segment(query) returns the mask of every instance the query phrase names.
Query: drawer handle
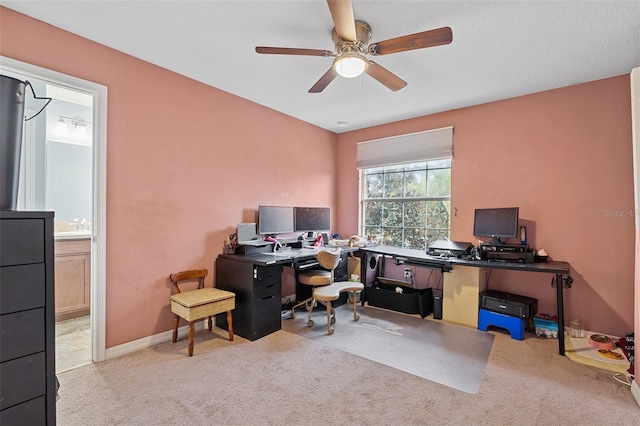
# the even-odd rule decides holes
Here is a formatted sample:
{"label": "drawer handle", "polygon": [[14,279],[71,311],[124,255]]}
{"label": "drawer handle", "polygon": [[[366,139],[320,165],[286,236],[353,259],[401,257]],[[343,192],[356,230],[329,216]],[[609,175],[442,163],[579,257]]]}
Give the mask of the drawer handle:
{"label": "drawer handle", "polygon": [[275,296],[272,295],[271,296],[267,296],[262,298],[262,300],[266,300],[271,299]]}

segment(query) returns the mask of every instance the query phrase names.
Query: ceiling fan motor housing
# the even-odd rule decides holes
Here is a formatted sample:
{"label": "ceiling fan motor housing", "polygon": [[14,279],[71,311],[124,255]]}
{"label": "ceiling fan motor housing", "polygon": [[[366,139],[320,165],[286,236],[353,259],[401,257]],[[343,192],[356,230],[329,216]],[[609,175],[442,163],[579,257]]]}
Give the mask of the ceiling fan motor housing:
{"label": "ceiling fan motor housing", "polygon": [[364,53],[368,50],[366,48],[371,36],[371,28],[366,22],[357,20],[355,21],[356,33],[356,40],[352,41],[348,40],[342,40],[337,34],[335,27],[332,31],[332,40],[334,43],[338,53],[347,52],[352,52],[356,51]]}

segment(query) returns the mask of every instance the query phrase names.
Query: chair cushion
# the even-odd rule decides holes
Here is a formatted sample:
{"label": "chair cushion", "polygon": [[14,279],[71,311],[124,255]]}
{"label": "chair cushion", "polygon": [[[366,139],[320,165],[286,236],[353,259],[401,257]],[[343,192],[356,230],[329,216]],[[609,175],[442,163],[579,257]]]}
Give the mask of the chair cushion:
{"label": "chair cushion", "polygon": [[236,297],[234,293],[228,291],[215,288],[205,288],[189,291],[178,293],[171,296],[171,300],[179,304],[188,308]]}
{"label": "chair cushion", "polygon": [[309,270],[311,271],[298,272],[298,281],[303,284],[313,286],[322,286],[330,284],[332,279],[331,272],[323,270]]}
{"label": "chair cushion", "polygon": [[313,293],[313,297],[318,300],[325,301],[330,301],[337,300],[341,292],[350,291],[360,291],[364,289],[364,285],[360,282],[344,281],[335,282],[330,285],[325,286],[314,289]]}

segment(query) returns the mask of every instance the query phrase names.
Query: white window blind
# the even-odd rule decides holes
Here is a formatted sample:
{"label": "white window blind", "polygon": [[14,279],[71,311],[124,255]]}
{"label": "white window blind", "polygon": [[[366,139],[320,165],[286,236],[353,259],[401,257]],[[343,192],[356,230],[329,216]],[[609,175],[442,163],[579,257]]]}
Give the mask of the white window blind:
{"label": "white window blind", "polygon": [[357,143],[357,165],[358,169],[389,165],[452,158],[453,126],[449,127],[391,137]]}

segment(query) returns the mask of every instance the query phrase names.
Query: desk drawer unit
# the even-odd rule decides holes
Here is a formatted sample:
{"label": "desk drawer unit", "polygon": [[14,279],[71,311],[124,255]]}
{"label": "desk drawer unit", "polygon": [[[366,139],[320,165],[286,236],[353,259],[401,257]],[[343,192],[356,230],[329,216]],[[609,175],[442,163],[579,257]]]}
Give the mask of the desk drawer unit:
{"label": "desk drawer unit", "polygon": [[54,277],[53,212],[0,211],[0,425],[52,425],[56,424],[55,335],[54,312],[55,308]]}
{"label": "desk drawer unit", "polygon": [[340,260],[338,265],[334,271],[334,281],[347,281],[349,277],[347,275],[347,263],[348,253],[344,251],[341,255]]}
{"label": "desk drawer unit", "polygon": [[[252,264],[254,263],[218,257],[215,267],[216,275],[215,287],[234,292],[236,296],[236,306],[233,312],[233,333],[252,341],[281,329],[281,283],[282,265],[261,266]],[[218,314],[216,318],[216,326],[228,330],[226,314]]]}

